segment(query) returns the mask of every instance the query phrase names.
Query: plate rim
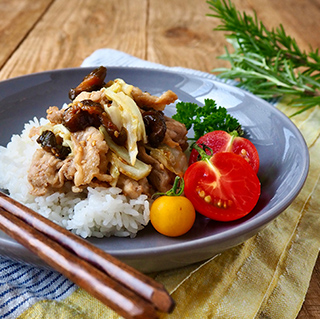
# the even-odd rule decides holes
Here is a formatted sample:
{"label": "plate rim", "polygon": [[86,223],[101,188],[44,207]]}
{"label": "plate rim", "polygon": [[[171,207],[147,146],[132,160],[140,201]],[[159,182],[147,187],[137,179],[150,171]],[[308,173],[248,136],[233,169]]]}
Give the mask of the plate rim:
{"label": "plate rim", "polygon": [[[238,225],[234,228],[229,229],[221,233],[215,234],[202,238],[196,238],[186,242],[179,242],[154,248],[152,247],[138,248],[127,250],[120,249],[109,252],[114,256],[129,257],[142,257],[148,255],[154,255],[181,252],[181,250],[196,249],[209,245],[213,242],[222,242],[229,238],[232,234],[238,237],[246,234],[249,229],[253,232],[265,226],[273,220],[285,210],[293,201],[300,192],[304,185],[309,171],[309,165],[310,161],[309,152],[306,142],[302,134],[295,124],[282,112],[269,102],[240,87],[230,84],[214,75],[208,73],[208,77],[202,75],[198,73],[194,74],[191,71],[202,72],[190,69],[190,73],[183,70],[171,70],[154,67],[107,66],[106,64],[107,69],[111,69],[115,71],[120,69],[123,70],[138,72],[153,72],[165,74],[180,74],[189,78],[199,78],[203,80],[213,82],[218,86],[227,88],[241,92],[253,99],[256,100],[270,108],[296,132],[295,136],[299,138],[299,142],[303,147],[303,169],[300,173],[298,182],[294,189],[290,193],[290,201],[283,200],[275,205],[268,213],[251,220],[247,220],[246,223]],[[0,87],[4,84],[19,80],[29,79],[31,77],[40,76],[45,74],[50,75],[54,73],[75,72],[82,70],[84,72],[93,70],[95,66],[76,67],[47,70],[18,76],[0,81]],[[1,243],[4,238],[0,238]],[[12,239],[13,243],[16,242]]]}

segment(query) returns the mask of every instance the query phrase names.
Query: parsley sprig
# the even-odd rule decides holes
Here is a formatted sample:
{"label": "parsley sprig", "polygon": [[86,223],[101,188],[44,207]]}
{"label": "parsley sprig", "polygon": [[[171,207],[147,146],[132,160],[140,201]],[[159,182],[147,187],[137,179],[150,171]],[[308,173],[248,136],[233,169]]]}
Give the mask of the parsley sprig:
{"label": "parsley sprig", "polygon": [[226,108],[217,106],[215,101],[211,99],[205,99],[205,103],[204,106],[200,106],[195,103],[185,102],[181,102],[177,103],[176,108],[177,112],[172,118],[186,125],[187,130],[193,128],[194,134],[194,140],[198,140],[202,136],[207,133],[216,130],[222,130],[230,133],[237,130],[238,135],[242,136],[244,133],[237,119],[229,114]]}
{"label": "parsley sprig", "polygon": [[319,49],[312,50],[308,53],[300,49],[295,39],[287,35],[282,25],[275,29],[269,30],[266,27],[258,18],[255,12],[253,17],[248,15],[244,12],[239,12],[230,0],[211,0],[207,2],[214,13],[207,15],[220,19],[221,23],[215,30],[227,32],[226,38],[233,46],[234,52],[230,53],[226,47],[226,54],[219,57],[230,62],[231,68],[218,68],[213,70],[221,77],[227,79],[238,80],[240,86],[265,99],[287,97],[290,105],[299,109],[292,116],[300,113],[316,106],[320,104],[320,58]]}

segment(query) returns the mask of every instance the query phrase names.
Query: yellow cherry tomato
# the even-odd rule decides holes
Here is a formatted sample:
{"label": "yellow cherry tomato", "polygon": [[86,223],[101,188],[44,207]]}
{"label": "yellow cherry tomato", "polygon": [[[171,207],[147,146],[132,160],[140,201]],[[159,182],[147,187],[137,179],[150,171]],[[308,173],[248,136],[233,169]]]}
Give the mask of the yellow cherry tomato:
{"label": "yellow cherry tomato", "polygon": [[183,196],[168,196],[164,195],[156,199],[153,203],[150,210],[150,220],[154,228],[160,233],[167,236],[172,237],[176,237],[184,234],[190,230],[194,223],[196,214],[193,206],[190,200]]}

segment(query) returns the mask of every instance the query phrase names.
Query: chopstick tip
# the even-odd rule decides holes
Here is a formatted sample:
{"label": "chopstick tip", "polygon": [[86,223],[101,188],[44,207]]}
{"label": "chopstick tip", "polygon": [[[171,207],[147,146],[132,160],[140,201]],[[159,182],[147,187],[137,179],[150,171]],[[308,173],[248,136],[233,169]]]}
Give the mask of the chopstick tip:
{"label": "chopstick tip", "polygon": [[158,310],[164,312],[168,313],[172,313],[176,305],[174,299],[170,296],[166,290],[160,291],[158,290],[153,294],[152,299],[153,304],[155,305]]}

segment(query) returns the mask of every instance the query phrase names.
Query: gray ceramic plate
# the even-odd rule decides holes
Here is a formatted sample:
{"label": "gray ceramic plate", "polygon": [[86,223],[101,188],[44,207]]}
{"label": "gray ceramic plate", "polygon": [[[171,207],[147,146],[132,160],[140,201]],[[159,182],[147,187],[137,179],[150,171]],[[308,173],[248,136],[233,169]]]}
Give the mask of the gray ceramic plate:
{"label": "gray ceramic plate", "polygon": [[[226,107],[230,113],[239,119],[251,141],[255,144],[259,153],[261,163],[258,175],[262,185],[262,194],[256,207],[248,216],[235,222],[219,223],[198,215],[195,225],[190,232],[180,238],[167,238],[157,233],[150,225],[140,232],[135,239],[121,238],[89,239],[92,243],[140,270],[146,272],[162,270],[182,266],[206,259],[244,241],[255,234],[281,213],[294,199],[301,189],[307,176],[309,161],[308,150],[301,134],[290,120],[270,104],[240,89],[209,79],[186,74],[147,69],[123,68],[108,68],[107,79],[122,78],[127,82],[135,85],[152,94],[157,94],[169,89],[177,93],[180,100],[201,103],[207,98],[215,99],[218,105]],[[16,78],[0,83],[0,145],[7,145],[12,134],[21,132],[24,123],[36,116],[45,116],[47,107],[53,105],[60,106],[68,100],[68,90],[78,84],[92,69],[79,68],[50,71]],[[0,254],[26,262],[42,266],[42,262],[13,240],[0,232]],[[174,107],[166,109],[169,116],[174,113]]]}

